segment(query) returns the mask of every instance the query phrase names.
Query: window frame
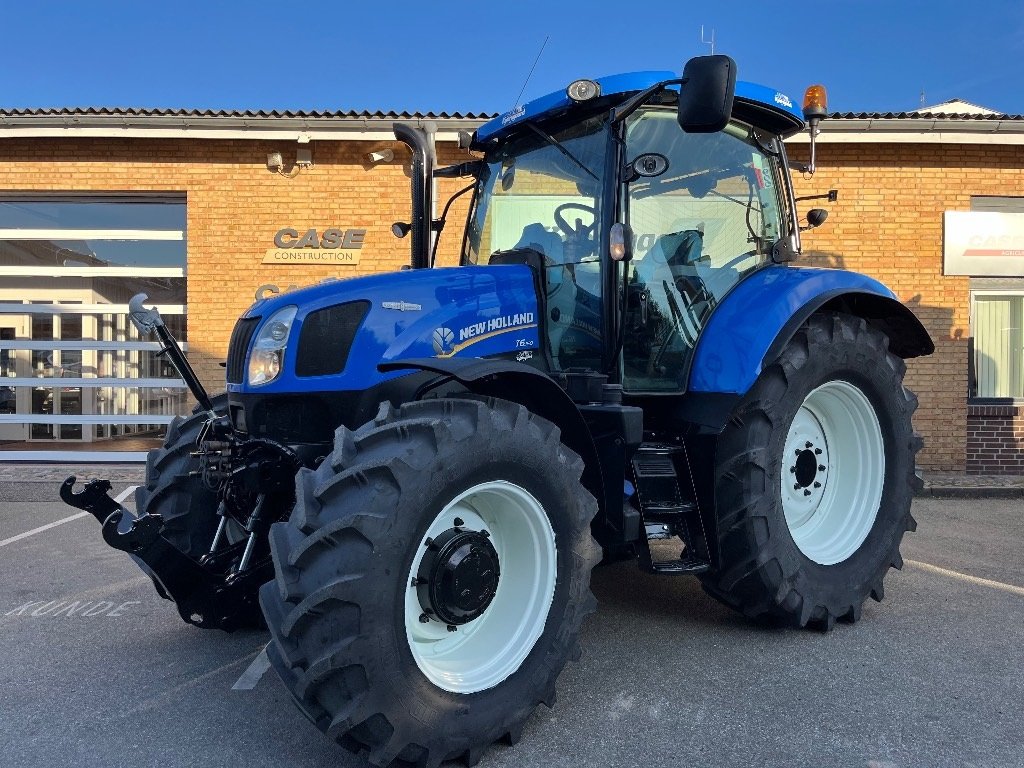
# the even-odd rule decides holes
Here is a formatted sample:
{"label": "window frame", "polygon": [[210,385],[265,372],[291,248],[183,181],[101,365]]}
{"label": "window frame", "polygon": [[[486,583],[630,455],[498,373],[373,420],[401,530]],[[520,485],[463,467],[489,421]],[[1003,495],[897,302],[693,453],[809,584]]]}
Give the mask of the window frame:
{"label": "window frame", "polygon": [[[978,328],[977,323],[977,305],[976,298],[982,296],[1009,297],[1019,298],[1024,306],[1024,286],[1018,289],[982,288],[969,288],[969,342],[967,396],[968,404],[975,405],[1015,405],[1024,404],[1024,397],[1004,396],[984,396],[976,394],[978,385],[976,336]],[[1021,335],[1024,337],[1024,328]]]}

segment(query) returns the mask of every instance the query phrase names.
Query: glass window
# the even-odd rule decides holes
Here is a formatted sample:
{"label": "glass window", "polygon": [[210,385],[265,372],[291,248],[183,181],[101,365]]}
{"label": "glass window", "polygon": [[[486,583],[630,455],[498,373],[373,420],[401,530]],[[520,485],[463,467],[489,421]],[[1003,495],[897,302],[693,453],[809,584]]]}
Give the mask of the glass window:
{"label": "glass window", "polygon": [[[0,442],[5,450],[65,450],[77,446],[95,449],[142,451],[157,444],[166,424],[174,414],[188,412],[188,394],[166,359],[156,357],[157,345],[141,338],[127,319],[127,302],[136,293],[144,293],[161,306],[167,325],[180,341],[185,341],[186,261],[185,200],[99,197],[13,198],[0,200],[0,372],[9,380],[0,390]],[[143,425],[131,423],[152,415],[155,423]],[[167,379],[167,386],[153,387],[153,379]],[[98,417],[110,417],[106,424],[90,424]],[[120,442],[119,437],[132,437],[132,443]]]}
{"label": "glass window", "polygon": [[531,250],[541,255],[546,273],[548,316],[545,323],[554,367],[599,367],[601,352],[600,270],[596,226],[599,222],[607,131],[603,116],[577,122],[546,135],[540,128],[525,128],[523,132],[485,157],[486,165],[466,235],[464,263],[487,263],[497,252]]}
{"label": "glass window", "polygon": [[987,398],[1024,398],[1024,303],[1024,295],[1006,294],[1002,295],[974,294],[973,301],[974,379],[971,394],[976,397]]}
{"label": "glass window", "polygon": [[689,359],[704,323],[718,303],[744,275],[768,262],[773,244],[783,236],[777,162],[752,139],[750,127],[733,121],[722,133],[684,134],[672,109],[646,109],[633,116],[627,127],[627,163],[655,152],[666,166],[654,176],[639,176],[627,185],[624,205],[634,238],[634,256],[628,267],[628,296],[624,350],[624,385],[632,391],[674,391],[683,389]]}

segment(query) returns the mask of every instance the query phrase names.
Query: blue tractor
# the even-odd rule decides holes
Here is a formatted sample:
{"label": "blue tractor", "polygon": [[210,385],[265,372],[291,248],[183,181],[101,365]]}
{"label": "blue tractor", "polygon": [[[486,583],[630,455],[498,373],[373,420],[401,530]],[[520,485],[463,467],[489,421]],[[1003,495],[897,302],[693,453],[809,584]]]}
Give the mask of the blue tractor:
{"label": "blue tractor", "polygon": [[[799,217],[783,140],[809,126],[812,138],[825,111],[823,88],[809,88],[802,115],[782,92],[737,80],[735,62],[721,55],[688,61],[681,78],[669,72],[643,72],[580,81],[501,116],[463,138],[467,162],[437,169],[428,133],[401,123],[394,132],[413,151],[412,218],[394,229],[412,240],[409,270],[332,282],[257,301],[236,324],[228,346],[226,394],[208,396],[156,312],[134,298],[131,318],[142,331],[155,334],[200,403],[192,416],[172,422],[163,448],[150,453],[134,516],[109,498],[105,481],[61,488],[66,501],[96,514],[108,544],[130,552],[189,624],[225,629],[267,624],[270,659],[301,710],[326,734],[379,766],[477,760],[493,740],[516,740],[537,703],[553,704],[556,677],[579,652],[580,623],[596,606],[588,583],[595,564],[630,557],[654,574],[695,576],[711,596],[753,619],[827,630],[838,620],[857,621],[867,597],[882,600],[885,573],[901,566],[900,542],[915,525],[910,513],[919,440],[910,423],[917,399],[903,385],[905,359],[932,353],[933,343],[917,318],[881,283],[852,272],[794,267],[802,229],[822,223],[824,210]],[[441,221],[430,216],[432,178],[463,176],[472,195],[459,268],[432,267]]]}

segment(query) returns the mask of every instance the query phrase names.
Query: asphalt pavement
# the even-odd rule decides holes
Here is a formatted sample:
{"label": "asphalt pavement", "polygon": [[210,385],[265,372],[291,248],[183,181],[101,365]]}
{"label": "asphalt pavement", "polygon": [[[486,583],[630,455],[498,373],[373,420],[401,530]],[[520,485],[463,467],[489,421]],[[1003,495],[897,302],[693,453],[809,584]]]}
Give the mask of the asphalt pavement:
{"label": "asphalt pavement", "polygon": [[[884,768],[955,766],[1024,766],[1024,507],[1020,500],[919,498],[914,504],[920,531],[908,535],[903,551],[907,566],[886,580],[886,600],[866,605],[862,622],[826,634],[755,626],[706,597],[693,579],[645,575],[628,562],[596,569],[592,580],[601,609],[584,624],[584,656],[560,677],[556,706],[537,710],[517,747],[494,745],[483,758],[483,768],[538,766],[849,766]],[[298,713],[277,678],[260,663],[265,633],[219,633],[185,626],[128,557],[103,545],[95,521],[55,502],[3,489],[0,505],[0,766],[266,766],[362,768],[366,761],[330,743]]]}

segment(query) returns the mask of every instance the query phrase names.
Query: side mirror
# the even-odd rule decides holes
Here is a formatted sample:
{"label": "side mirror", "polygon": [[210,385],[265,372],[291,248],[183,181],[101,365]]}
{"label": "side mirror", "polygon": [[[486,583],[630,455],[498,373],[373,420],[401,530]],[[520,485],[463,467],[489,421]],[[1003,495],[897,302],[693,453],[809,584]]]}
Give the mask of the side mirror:
{"label": "side mirror", "polygon": [[806,227],[801,227],[802,230],[807,230],[816,228],[822,225],[828,217],[828,211],[824,209],[816,208],[808,211],[806,219],[808,223]]}
{"label": "side mirror", "polygon": [[724,55],[711,55],[691,58],[684,67],[678,105],[677,119],[683,130],[690,133],[712,133],[720,131],[727,125],[732,113],[736,80],[736,63],[732,58]]}

